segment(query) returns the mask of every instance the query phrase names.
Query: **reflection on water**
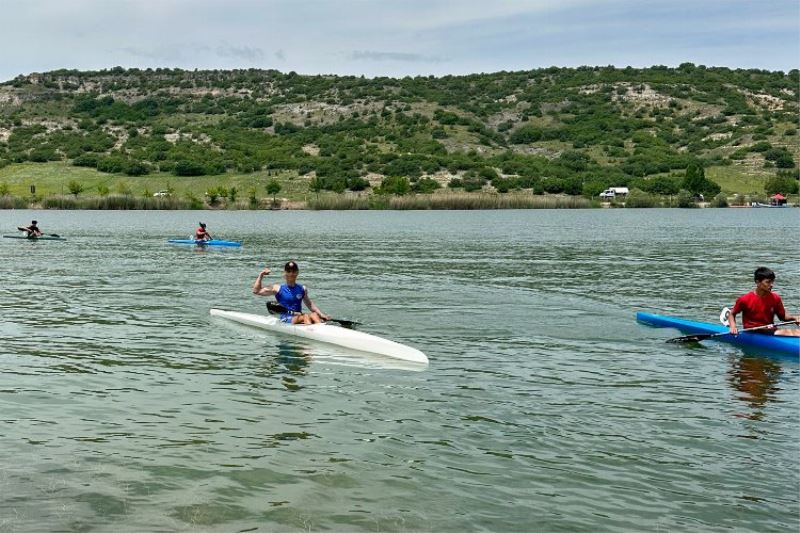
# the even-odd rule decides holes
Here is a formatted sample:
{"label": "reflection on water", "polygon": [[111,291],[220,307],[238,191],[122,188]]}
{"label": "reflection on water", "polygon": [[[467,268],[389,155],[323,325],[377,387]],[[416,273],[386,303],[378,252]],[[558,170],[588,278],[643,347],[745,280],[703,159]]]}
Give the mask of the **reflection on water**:
{"label": "reflection on water", "polygon": [[276,361],[283,370],[282,382],[284,387],[289,391],[296,392],[302,388],[297,378],[307,375],[311,357],[311,355],[296,345],[282,341],[277,344],[277,354]]}
{"label": "reflection on water", "polygon": [[749,413],[736,415],[759,421],[765,416],[767,403],[773,400],[781,389],[778,385],[781,375],[781,367],[779,361],[767,357],[745,356],[731,357],[731,365],[728,375],[728,380],[734,390],[740,393],[737,398],[747,403],[751,409]]}

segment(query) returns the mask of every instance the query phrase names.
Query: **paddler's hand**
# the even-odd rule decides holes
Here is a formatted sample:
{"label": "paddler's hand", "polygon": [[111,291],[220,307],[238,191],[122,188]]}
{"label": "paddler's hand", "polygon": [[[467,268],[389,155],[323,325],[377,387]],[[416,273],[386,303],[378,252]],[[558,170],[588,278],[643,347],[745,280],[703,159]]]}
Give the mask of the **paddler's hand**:
{"label": "paddler's hand", "polygon": [[264,268],[259,275],[263,278],[265,276],[270,274],[271,272],[269,268]]}
{"label": "paddler's hand", "polygon": [[734,324],[730,326],[729,331],[730,334],[735,336],[738,335],[738,329],[736,325]]}

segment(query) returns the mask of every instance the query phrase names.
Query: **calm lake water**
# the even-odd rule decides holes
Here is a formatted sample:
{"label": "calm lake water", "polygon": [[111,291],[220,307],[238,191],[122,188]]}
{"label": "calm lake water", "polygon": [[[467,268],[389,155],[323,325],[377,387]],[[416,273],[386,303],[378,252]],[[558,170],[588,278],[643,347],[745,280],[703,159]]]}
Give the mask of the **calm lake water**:
{"label": "calm lake water", "polygon": [[[800,525],[800,364],[795,360],[746,355],[732,346],[709,343],[694,347],[663,343],[678,332],[637,325],[634,311],[647,310],[716,322],[720,309],[751,288],[754,267],[771,265],[789,313],[800,313],[800,248],[797,243],[800,209],[446,212],[106,212],[0,211],[0,232],[8,234],[36,217],[44,231],[62,234],[68,242],[0,241],[0,531],[796,531]],[[249,292],[257,272],[266,265],[276,271],[289,258],[297,260],[312,297],[328,313],[362,321],[361,330],[412,345],[429,355],[429,366],[407,368],[383,358],[364,358],[210,318],[211,306],[261,313],[265,302]],[[166,238],[187,236],[201,219],[215,236],[245,241],[243,249],[203,250],[166,244]]]}

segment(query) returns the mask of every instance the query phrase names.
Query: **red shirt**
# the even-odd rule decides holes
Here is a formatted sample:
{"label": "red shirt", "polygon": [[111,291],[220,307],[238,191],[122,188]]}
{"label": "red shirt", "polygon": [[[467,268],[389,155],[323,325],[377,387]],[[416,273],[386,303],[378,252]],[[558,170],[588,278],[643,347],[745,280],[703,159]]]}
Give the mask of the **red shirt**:
{"label": "red shirt", "polygon": [[201,227],[199,227],[196,231],[196,239],[203,239],[206,237],[207,233],[205,229]]}
{"label": "red shirt", "polygon": [[754,290],[738,298],[733,308],[732,313],[734,316],[740,312],[742,313],[742,323],[745,329],[772,324],[774,315],[777,315],[781,320],[785,320],[786,312],[780,296],[776,293],[772,292],[760,297]]}

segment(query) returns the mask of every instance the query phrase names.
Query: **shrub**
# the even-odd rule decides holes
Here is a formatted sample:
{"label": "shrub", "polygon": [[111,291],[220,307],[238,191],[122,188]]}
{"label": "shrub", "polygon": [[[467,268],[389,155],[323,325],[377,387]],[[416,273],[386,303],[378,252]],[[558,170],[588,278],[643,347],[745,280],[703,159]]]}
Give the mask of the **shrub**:
{"label": "shrub", "polygon": [[676,203],[677,207],[682,208],[693,208],[697,207],[695,201],[695,199],[691,192],[684,190],[680,190],[676,197]]}
{"label": "shrub", "polygon": [[440,188],[441,186],[436,180],[429,178],[422,178],[413,184],[412,188],[414,192],[428,194]]}
{"label": "shrub", "polygon": [[728,202],[727,195],[723,193],[719,193],[714,197],[710,203],[709,202],[710,207],[721,208],[728,207]]}
{"label": "shrub", "polygon": [[193,161],[185,160],[181,160],[176,162],[172,171],[175,175],[182,176],[200,176],[206,174],[206,169],[204,165]]}
{"label": "shrub", "polygon": [[660,203],[657,197],[639,189],[632,189],[625,199],[625,208],[650,208],[657,207]]}
{"label": "shrub", "polygon": [[83,192],[84,188],[80,183],[75,180],[71,180],[68,184],[68,189],[71,195],[72,194],[77,198],[79,194]]}

